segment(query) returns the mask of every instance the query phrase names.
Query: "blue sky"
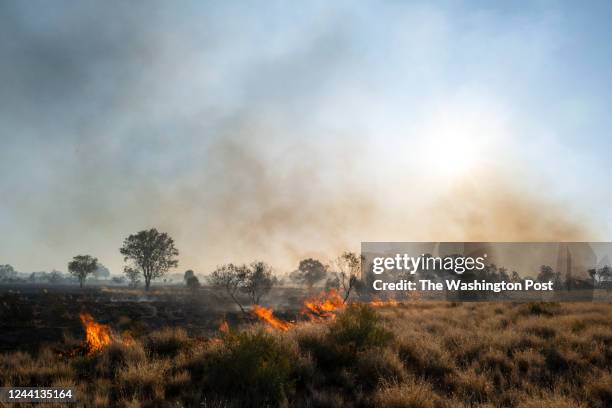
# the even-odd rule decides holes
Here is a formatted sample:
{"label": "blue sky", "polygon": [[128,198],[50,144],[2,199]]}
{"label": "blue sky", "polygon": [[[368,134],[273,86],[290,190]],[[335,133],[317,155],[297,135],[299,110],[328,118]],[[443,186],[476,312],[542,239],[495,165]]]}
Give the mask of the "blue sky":
{"label": "blue sky", "polygon": [[218,263],[264,259],[284,272],[302,256],[330,257],[343,249],[358,249],[361,240],[610,240],[610,193],[606,187],[611,169],[610,77],[612,73],[611,12],[608,2],[567,2],[543,1],[493,5],[489,2],[315,2],[303,3],[153,2],[139,5],[120,2],[13,2],[0,5],[0,79],[2,86],[0,173],[0,263],[11,263],[20,271],[60,269],[77,253],[92,253],[117,273],[122,263],[117,249],[127,234],[154,226],[172,233],[181,251],[180,269],[193,268],[204,273]]}

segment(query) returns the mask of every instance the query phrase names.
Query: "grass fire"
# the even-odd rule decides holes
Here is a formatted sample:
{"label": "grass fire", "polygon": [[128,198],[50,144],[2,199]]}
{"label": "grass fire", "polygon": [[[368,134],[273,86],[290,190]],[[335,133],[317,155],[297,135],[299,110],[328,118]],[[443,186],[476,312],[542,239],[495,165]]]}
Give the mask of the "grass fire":
{"label": "grass fire", "polygon": [[336,289],[332,289],[327,292],[323,292],[318,296],[305,300],[303,305],[302,314],[309,317],[311,320],[318,321],[326,319],[333,319],[335,316],[335,312],[342,310],[346,305]]}
{"label": "grass fire", "polygon": [[[37,350],[0,353],[0,386],[52,386],[71,384],[83,400],[84,407],[258,407],[262,406],[403,407],[512,407],[516,408],[559,407],[605,408],[610,406],[612,373],[612,303],[509,303],[397,302],[387,301],[353,302],[329,308],[338,298],[316,295],[320,306],[314,309],[334,316],[318,313],[314,319],[302,314],[303,300],[293,308],[297,321],[286,321],[275,316],[271,308],[253,307],[263,322],[259,323],[243,313],[222,313],[223,323],[211,319],[210,335],[193,332],[192,323],[177,326],[171,314],[164,317],[171,304],[159,293],[160,301],[147,305],[122,305],[123,313],[113,317],[112,304],[107,302],[106,324],[96,322],[90,313],[80,312],[80,319],[86,331],[87,353],[64,355],[52,352],[57,345],[43,343]],[[165,326],[145,329],[138,319],[127,318],[127,314],[150,313],[152,305],[158,310],[157,318],[165,317]],[[128,329],[134,336],[130,344],[117,334]],[[191,310],[192,302],[178,303],[176,308]],[[100,303],[91,303],[89,308],[101,314]],[[66,302],[64,315],[71,314],[72,302]],[[66,347],[81,340],[66,338]],[[57,297],[51,307],[58,309]]]}
{"label": "grass fire", "polygon": [[[0,347],[0,386],[71,386],[87,408],[186,407],[305,407],[532,408],[610,408],[612,401],[612,304],[607,289],[587,287],[584,279],[569,275],[564,283],[573,286],[572,296],[589,293],[596,302],[488,302],[462,302],[395,293],[391,295],[369,291],[357,255],[345,251],[332,266],[311,258],[303,260],[282,284],[265,262],[220,265],[206,277],[188,269],[179,283],[150,284],[141,288],[121,284],[89,285],[85,279],[77,285],[14,285],[5,290],[0,284]],[[126,253],[139,245],[130,240],[159,241],[169,246],[166,266],[175,256],[169,237],[152,230],[129,237]],[[95,259],[82,255],[73,260],[76,271],[92,269]],[[486,270],[487,278],[500,279],[509,273],[502,267],[491,264]],[[592,271],[592,282],[599,282],[609,269],[602,267]],[[554,275],[554,269],[543,265],[540,273]]]}
{"label": "grass fire", "polygon": [[272,327],[278,329],[282,331],[286,331],[291,328],[292,324],[278,319],[278,318],[274,317],[272,309],[263,307],[258,305],[253,305],[253,313],[260,319],[268,324]]}
{"label": "grass fire", "polygon": [[93,318],[89,313],[81,312],[80,317],[86,335],[85,342],[88,353],[94,353],[99,351],[104,347],[111,344],[111,330],[109,326],[95,322]]}

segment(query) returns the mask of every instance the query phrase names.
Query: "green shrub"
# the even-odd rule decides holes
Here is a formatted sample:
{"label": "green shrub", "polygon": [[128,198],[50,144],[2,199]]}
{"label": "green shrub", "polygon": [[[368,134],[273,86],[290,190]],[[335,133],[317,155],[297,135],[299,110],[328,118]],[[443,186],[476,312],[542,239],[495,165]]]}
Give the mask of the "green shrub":
{"label": "green shrub", "polygon": [[333,342],[354,353],[360,351],[375,347],[384,347],[390,344],[394,337],[393,333],[385,328],[383,326],[380,318],[373,308],[364,304],[355,304],[348,307],[346,311],[338,316],[335,322],[331,324],[329,334],[330,338]]}
{"label": "green shrub", "polygon": [[216,394],[220,397],[232,400],[241,398],[241,406],[279,406],[293,393],[298,375],[299,358],[297,351],[277,337],[263,331],[247,332],[231,333],[224,338],[224,343],[208,351],[201,361],[204,365],[202,381],[206,392]]}
{"label": "green shrub", "polygon": [[381,349],[390,344],[395,336],[383,326],[380,318],[372,308],[366,305],[351,305],[347,310],[340,314],[334,322],[330,324],[326,330],[305,330],[300,332],[295,336],[301,351],[312,356],[318,368],[328,383],[337,386],[344,386],[338,376],[341,371],[348,368],[352,371],[355,367],[360,354],[372,349]]}

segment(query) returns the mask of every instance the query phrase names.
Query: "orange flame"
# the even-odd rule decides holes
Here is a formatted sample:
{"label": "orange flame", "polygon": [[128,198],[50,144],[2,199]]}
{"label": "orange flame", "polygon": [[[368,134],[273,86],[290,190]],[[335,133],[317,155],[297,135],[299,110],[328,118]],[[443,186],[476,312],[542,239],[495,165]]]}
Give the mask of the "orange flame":
{"label": "orange flame", "polygon": [[121,340],[125,346],[133,346],[135,343],[135,341],[131,334],[127,331],[123,331],[121,335]]}
{"label": "orange flame", "polygon": [[277,318],[273,315],[273,311],[271,308],[267,308],[257,305],[253,305],[253,313],[260,319],[265,322],[272,327],[282,331],[286,331],[290,329],[292,324],[281,320]]}
{"label": "orange flame", "polygon": [[379,299],[375,299],[371,301],[370,300],[369,305],[373,307],[386,307],[384,306],[394,307],[399,305],[399,302],[394,299],[391,299],[387,301],[384,301]]}
{"label": "orange flame", "polygon": [[112,336],[110,327],[107,325],[97,323],[89,313],[81,312],[80,314],[80,318],[86,333],[86,338],[85,340],[87,348],[89,354],[95,353],[111,343],[111,336]]}
{"label": "orange flame", "polygon": [[224,334],[228,334],[230,331],[229,325],[227,321],[224,320],[220,325],[218,329],[219,331],[220,332]]}
{"label": "orange flame", "polygon": [[308,316],[312,320],[318,321],[329,318],[333,319],[335,316],[334,312],[343,309],[345,306],[344,302],[337,290],[332,288],[327,294],[323,292],[318,296],[304,301],[304,307],[301,313]]}

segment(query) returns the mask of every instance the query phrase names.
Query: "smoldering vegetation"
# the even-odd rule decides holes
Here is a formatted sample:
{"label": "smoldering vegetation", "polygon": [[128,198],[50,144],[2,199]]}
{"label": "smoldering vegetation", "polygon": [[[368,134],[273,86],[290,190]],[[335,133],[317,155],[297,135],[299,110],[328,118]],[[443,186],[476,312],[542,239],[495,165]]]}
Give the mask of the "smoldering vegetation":
{"label": "smoldering vegetation", "polygon": [[[66,338],[83,338],[83,329],[79,319],[80,312],[84,310],[91,314],[102,323],[107,324],[119,332],[128,331],[133,335],[141,335],[168,327],[182,327],[193,337],[209,336],[215,333],[222,322],[226,321],[231,325],[247,324],[259,321],[255,316],[243,313],[225,294],[209,287],[202,287],[196,292],[184,288],[158,287],[146,294],[141,288],[133,289],[122,287],[87,287],[80,291],[77,286],[49,286],[22,285],[0,288],[0,352],[18,350],[36,353],[42,345],[60,343]],[[300,309],[304,295],[303,290],[296,288],[273,288],[266,300],[267,305],[279,310],[278,315],[283,318],[294,318]]]}
{"label": "smoldering vegetation", "polygon": [[[297,323],[289,331],[279,331],[260,324],[225,325],[209,336],[191,336],[182,328],[167,328],[151,332],[135,333],[130,343],[115,341],[96,353],[61,354],[51,345],[34,352],[12,352],[0,356],[0,386],[76,386],[82,407],[247,407],[251,406],[342,407],[409,407],[416,408],[471,407],[580,407],[605,408],[612,404],[612,305],[608,303],[537,303],[515,304],[484,303],[412,302],[398,305],[375,308],[362,304],[353,304],[326,321]],[[77,338],[64,340],[64,351],[76,346],[82,341]]]}

